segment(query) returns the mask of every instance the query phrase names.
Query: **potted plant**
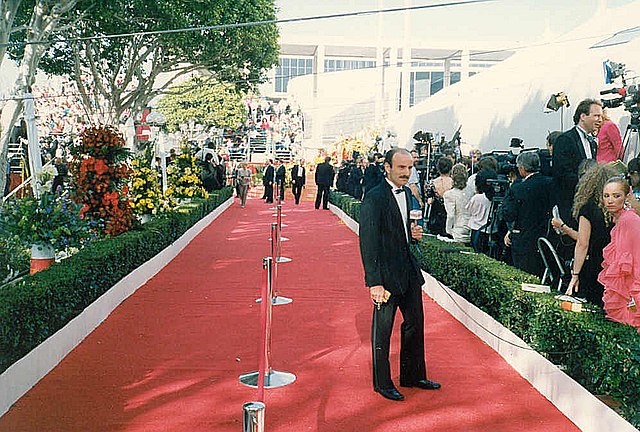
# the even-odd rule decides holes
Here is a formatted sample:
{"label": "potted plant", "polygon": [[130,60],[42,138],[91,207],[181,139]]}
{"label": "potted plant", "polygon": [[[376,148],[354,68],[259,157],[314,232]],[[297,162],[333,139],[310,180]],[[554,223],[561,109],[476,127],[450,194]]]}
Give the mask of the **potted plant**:
{"label": "potted plant", "polygon": [[67,196],[43,192],[39,198],[30,196],[7,202],[0,213],[0,232],[14,236],[24,245],[31,247],[31,274],[46,268],[54,262],[56,252],[83,245],[94,237],[90,222],[81,215],[82,205],[76,203]]}

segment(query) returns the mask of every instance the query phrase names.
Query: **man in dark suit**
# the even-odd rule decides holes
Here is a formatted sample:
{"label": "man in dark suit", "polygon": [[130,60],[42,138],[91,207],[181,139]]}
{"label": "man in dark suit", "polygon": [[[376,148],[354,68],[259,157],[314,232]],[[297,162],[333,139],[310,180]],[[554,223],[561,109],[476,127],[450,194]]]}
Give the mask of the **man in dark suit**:
{"label": "man in dark suit", "polygon": [[561,219],[571,221],[571,210],[576,187],[578,180],[578,169],[581,162],[586,159],[596,159],[597,141],[594,135],[602,121],[602,105],[600,101],[593,99],[585,99],[578,104],[573,117],[575,126],[558,137],[553,145],[552,160],[552,172],[556,197]]}
{"label": "man in dark suit", "polygon": [[440,384],[427,380],[424,353],[424,320],[421,288],[424,282],[420,269],[409,248],[409,243],[422,238],[422,228],[409,220],[410,202],[410,190],[406,185],[409,179],[413,163],[410,153],[404,149],[395,148],[386,153],[385,162],[386,180],[367,192],[361,208],[359,233],[361,254],[365,276],[365,283],[369,290],[369,295],[374,303],[372,330],[373,382],[374,390],[386,398],[393,400],[403,400],[404,396],[395,388],[390,374],[389,353],[390,341],[396,310],[400,309],[404,320],[401,327],[400,386],[434,390],[440,388]]}
{"label": "man in dark suit", "polygon": [[304,160],[302,159],[292,167],[291,172],[292,193],[293,193],[295,200],[295,204],[298,205],[299,203],[302,190],[305,185],[306,181],[306,170],[304,166]]}
{"label": "man in dark suit", "polygon": [[509,226],[509,231],[505,237],[505,244],[511,247],[512,257],[514,266],[531,274],[542,276],[543,272],[543,264],[537,249],[537,239],[546,235],[551,217],[551,208],[553,204],[551,197],[551,179],[539,173],[540,167],[540,158],[535,152],[523,152],[515,159],[518,170],[523,180],[513,184],[505,196],[502,206],[502,216]]}
{"label": "man in dark suit", "polygon": [[374,156],[370,156],[368,159],[368,163],[365,168],[363,180],[363,193],[365,194],[374,187],[378,185],[384,178],[383,174],[380,170],[376,163],[377,162]]}
{"label": "man in dark suit", "polygon": [[319,209],[321,201],[324,209],[328,209],[329,188],[333,186],[334,176],[334,171],[333,167],[330,163],[332,157],[326,156],[324,162],[317,165],[315,175],[315,180],[317,187],[317,193],[315,203],[315,208]]}
{"label": "man in dark suit", "polygon": [[275,174],[275,181],[278,188],[279,200],[284,202],[285,184],[286,170],[284,166],[279,159],[276,159]]}
{"label": "man in dark suit", "polygon": [[267,165],[264,170],[263,175],[263,183],[265,190],[264,196],[266,200],[264,201],[267,203],[273,203],[273,185],[275,177],[275,169],[273,165],[273,162],[270,158]]}
{"label": "man in dark suit", "polygon": [[350,195],[359,200],[363,199],[362,198],[362,194],[363,190],[362,185],[364,174],[364,168],[362,164],[362,159],[357,159],[355,166],[352,167],[349,173],[348,179]]}

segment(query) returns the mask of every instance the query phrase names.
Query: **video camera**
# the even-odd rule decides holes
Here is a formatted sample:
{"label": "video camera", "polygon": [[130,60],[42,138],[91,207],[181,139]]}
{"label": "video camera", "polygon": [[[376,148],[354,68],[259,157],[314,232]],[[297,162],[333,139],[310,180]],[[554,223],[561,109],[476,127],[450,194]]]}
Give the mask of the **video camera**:
{"label": "video camera", "polygon": [[487,179],[486,182],[492,189],[491,199],[504,198],[511,185],[510,181],[505,178],[493,178],[491,179]]}
{"label": "video camera", "polygon": [[608,60],[603,63],[605,74],[605,83],[612,84],[614,79],[621,77],[622,81],[622,88],[613,88],[606,90],[600,92],[600,95],[616,94],[620,97],[609,99],[601,99],[604,108],[617,108],[621,106],[631,114],[630,127],[637,130],[640,125],[640,110],[638,106],[640,103],[640,90],[635,82],[627,86],[625,74],[627,73],[625,65],[621,63],[616,63]]}
{"label": "video camera", "polygon": [[517,171],[517,167],[516,163],[517,155],[516,155],[510,151],[501,151],[495,150],[490,153],[482,156],[490,156],[494,157],[497,161],[497,173],[501,175],[507,175],[511,172]]}

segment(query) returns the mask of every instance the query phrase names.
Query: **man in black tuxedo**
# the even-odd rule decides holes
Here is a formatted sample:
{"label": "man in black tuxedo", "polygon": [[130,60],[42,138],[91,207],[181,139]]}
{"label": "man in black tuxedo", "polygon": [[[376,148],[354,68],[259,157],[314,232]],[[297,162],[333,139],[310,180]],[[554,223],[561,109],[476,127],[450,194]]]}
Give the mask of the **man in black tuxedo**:
{"label": "man in black tuxedo", "polygon": [[575,126],[558,137],[553,145],[552,160],[552,173],[556,197],[561,219],[571,221],[571,210],[576,187],[578,180],[578,169],[580,164],[584,159],[596,159],[597,141],[594,135],[601,123],[603,111],[601,102],[594,99],[585,99],[577,105],[573,118]]}
{"label": "man in black tuxedo", "polygon": [[323,205],[323,209],[328,209],[329,188],[333,186],[334,176],[335,175],[333,167],[330,163],[331,161],[331,157],[327,156],[324,162],[317,165],[315,175],[315,180],[317,187],[317,193],[315,203],[315,208],[319,209],[321,201]]}
{"label": "man in black tuxedo", "polygon": [[409,179],[413,162],[409,152],[401,148],[395,148],[387,152],[384,165],[387,176],[380,184],[367,192],[361,208],[359,234],[361,254],[365,276],[365,283],[369,290],[369,294],[374,303],[372,329],[373,389],[387,399],[403,400],[404,396],[396,389],[390,376],[389,351],[390,341],[396,310],[400,309],[404,320],[401,327],[400,386],[434,390],[440,388],[440,384],[427,380],[424,353],[424,334],[422,294],[421,286],[425,283],[415,257],[410,253],[409,244],[422,238],[422,228],[409,220],[410,202],[410,190],[406,185]]}
{"label": "man in black tuxedo", "polygon": [[278,188],[279,200],[284,202],[285,185],[286,169],[279,159],[276,159],[275,174],[275,181]]}
{"label": "man in black tuxedo", "polygon": [[537,249],[537,239],[546,235],[551,217],[552,198],[551,189],[551,179],[539,173],[540,167],[540,158],[535,152],[523,152],[515,159],[518,170],[523,180],[513,184],[505,196],[502,206],[502,216],[509,226],[509,231],[505,237],[505,244],[511,247],[512,257],[514,266],[531,274],[542,276],[543,272],[543,264]]}
{"label": "man in black tuxedo", "polygon": [[363,182],[363,193],[366,195],[368,191],[372,189],[380,183],[384,179],[384,175],[380,170],[376,163],[377,162],[374,156],[370,156],[366,165],[364,173]]}
{"label": "man in black tuxedo", "polygon": [[264,170],[263,175],[263,183],[265,191],[264,196],[266,200],[265,203],[273,203],[273,185],[275,177],[275,169],[273,165],[273,162],[270,158],[267,165]]}
{"label": "man in black tuxedo", "polygon": [[304,166],[304,160],[302,159],[292,167],[291,172],[292,193],[293,193],[295,200],[295,204],[298,205],[299,203],[302,190],[305,185],[306,181],[306,170]]}
{"label": "man in black tuxedo", "polygon": [[362,185],[364,176],[364,168],[362,163],[362,159],[357,159],[355,166],[352,167],[349,173],[348,179],[349,187],[350,194],[356,199],[361,200],[362,198],[363,189]]}

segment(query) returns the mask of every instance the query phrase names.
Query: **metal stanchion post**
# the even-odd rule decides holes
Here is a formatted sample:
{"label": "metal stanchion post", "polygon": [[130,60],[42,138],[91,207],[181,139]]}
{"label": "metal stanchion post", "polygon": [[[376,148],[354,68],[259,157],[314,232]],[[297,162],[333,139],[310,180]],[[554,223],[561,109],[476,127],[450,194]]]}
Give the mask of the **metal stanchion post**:
{"label": "metal stanchion post", "polygon": [[243,432],[264,432],[264,424],[265,408],[265,404],[261,402],[248,402],[243,405]]}
{"label": "metal stanchion post", "polygon": [[273,296],[274,270],[275,264],[271,256],[263,258],[263,267],[266,272],[266,281],[263,285],[262,296],[261,316],[262,330],[261,347],[258,371],[244,374],[239,377],[239,381],[248,386],[258,388],[258,400],[264,400],[264,389],[284,386],[290,384],[295,381],[296,377],[294,374],[288,372],[272,370],[271,365],[271,339],[272,309],[273,303],[267,300]]}
{"label": "metal stanchion post", "polygon": [[[271,227],[271,235],[270,239],[271,245],[271,257],[269,257],[273,263],[273,267],[271,281],[271,294],[270,292],[271,303],[274,305],[279,305],[291,303],[293,300],[287,297],[279,296],[277,292],[277,257],[278,251],[277,244],[280,243],[275,239],[279,239],[279,232],[277,229],[277,224],[272,222]],[[259,303],[263,300],[259,298],[255,301]]]}
{"label": "metal stanchion post", "polygon": [[292,261],[292,259],[290,258],[281,256],[281,252],[280,229],[281,229],[279,224],[275,223],[277,234],[276,238],[279,240],[276,242],[275,261],[277,263],[286,263]]}

